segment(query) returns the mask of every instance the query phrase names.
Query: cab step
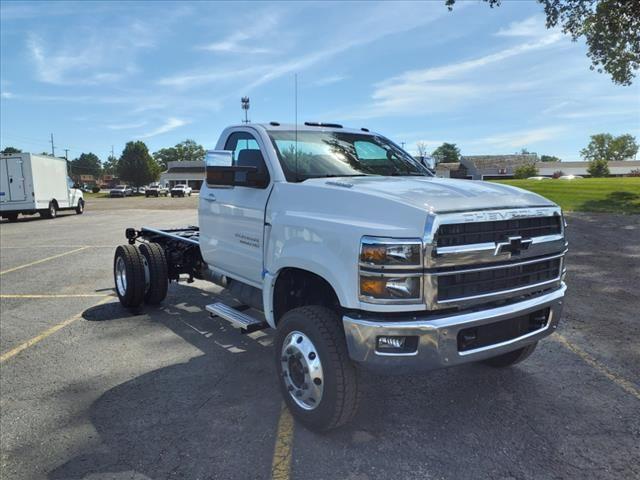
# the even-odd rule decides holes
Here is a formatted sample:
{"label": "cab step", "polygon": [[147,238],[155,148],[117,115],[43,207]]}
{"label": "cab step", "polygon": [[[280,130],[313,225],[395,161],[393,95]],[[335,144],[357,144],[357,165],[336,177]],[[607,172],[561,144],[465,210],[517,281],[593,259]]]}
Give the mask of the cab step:
{"label": "cab step", "polygon": [[240,311],[239,308],[245,309],[248,307],[239,307],[237,308],[231,307],[221,302],[217,302],[206,306],[206,310],[213,316],[217,316],[226,320],[236,327],[241,329],[242,333],[249,333],[260,330],[270,327],[266,321],[259,320]]}

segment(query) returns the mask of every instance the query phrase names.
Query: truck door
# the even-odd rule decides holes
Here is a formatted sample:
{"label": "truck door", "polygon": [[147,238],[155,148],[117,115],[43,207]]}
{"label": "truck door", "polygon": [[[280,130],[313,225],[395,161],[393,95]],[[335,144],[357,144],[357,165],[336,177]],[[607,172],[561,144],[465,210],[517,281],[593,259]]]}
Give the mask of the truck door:
{"label": "truck door", "polygon": [[23,162],[21,158],[7,158],[6,161],[8,188],[8,200],[12,202],[26,201],[25,182],[23,170]]}
{"label": "truck door", "polygon": [[80,190],[74,187],[75,183],[71,178],[67,177],[67,184],[69,199],[69,207],[73,207],[77,206],[78,201],[80,194]]}
{"label": "truck door", "polygon": [[[264,227],[264,218],[266,205],[272,184],[264,188],[239,186],[229,187],[207,185],[205,181],[201,190],[200,208],[199,212],[201,235],[201,248],[204,259],[212,266],[250,284],[258,285],[262,283]],[[255,166],[268,172],[262,153],[264,150],[254,135],[246,130],[230,134],[223,149],[233,151],[232,165],[243,166]]]}

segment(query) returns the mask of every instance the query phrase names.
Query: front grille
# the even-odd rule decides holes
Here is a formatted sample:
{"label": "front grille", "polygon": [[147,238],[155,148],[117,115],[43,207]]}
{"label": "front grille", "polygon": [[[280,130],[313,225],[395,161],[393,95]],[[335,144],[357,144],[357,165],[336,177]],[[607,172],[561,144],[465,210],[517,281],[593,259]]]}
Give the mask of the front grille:
{"label": "front grille", "polygon": [[480,243],[501,242],[512,236],[520,236],[524,238],[558,234],[562,233],[560,216],[555,215],[543,217],[523,218],[482,222],[477,222],[441,225],[436,235],[437,247],[447,247]]}
{"label": "front grille", "polygon": [[438,301],[457,299],[491,294],[506,290],[510,290],[537,284],[553,280],[560,276],[561,258],[551,259],[517,265],[507,265],[503,267],[457,273],[453,272],[444,274],[438,276]]}

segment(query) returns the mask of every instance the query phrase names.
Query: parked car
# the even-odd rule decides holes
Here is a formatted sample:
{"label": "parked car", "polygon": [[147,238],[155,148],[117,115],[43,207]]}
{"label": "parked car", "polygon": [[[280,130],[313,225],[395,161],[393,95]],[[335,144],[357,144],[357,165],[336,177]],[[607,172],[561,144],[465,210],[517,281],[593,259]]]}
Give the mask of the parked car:
{"label": "parked car", "polygon": [[133,193],[132,188],[128,186],[124,185],[117,185],[117,186],[111,189],[110,192],[110,197],[122,197],[131,196]]}
{"label": "parked car", "polygon": [[582,179],[583,177],[579,175],[564,175],[559,177],[560,180],[569,180]]}
{"label": "parked car", "polygon": [[55,218],[59,210],[74,210],[79,214],[83,213],[85,203],[80,185],[74,183],[67,175],[67,165],[64,158],[36,155],[28,153],[18,153],[14,154],[3,154],[0,158],[0,216],[11,221],[16,221],[19,214],[26,215],[33,215],[37,213],[46,218]]}
{"label": "parked car", "polygon": [[145,186],[141,186],[136,188],[136,193],[141,194],[145,194],[146,192],[146,188]]}
{"label": "parked car", "polygon": [[[314,430],[328,430],[348,422],[357,411],[360,367],[401,375],[480,361],[492,367],[508,367],[526,359],[544,338],[556,331],[564,302],[567,247],[563,214],[558,204],[532,192],[500,184],[437,178],[403,149],[380,134],[333,124],[310,123],[296,127],[274,123],[231,126],[222,132],[215,151],[206,152],[206,179],[200,190],[198,226],[167,230],[151,227],[125,229],[126,244],[117,247],[114,258],[115,289],[122,306],[137,310],[142,304],[159,305],[167,295],[168,283],[184,276],[218,283],[247,310],[219,297],[205,310],[247,333],[270,328],[275,330],[273,346],[274,376],[287,405],[296,418]],[[295,138],[306,161],[297,163],[288,152]],[[446,383],[434,382],[430,389],[447,389]],[[406,382],[396,381],[399,393]],[[529,369],[543,368],[535,363]]]}
{"label": "parked car", "polygon": [[533,176],[526,179],[531,180],[535,180],[539,181],[544,180],[550,180],[550,178],[549,177],[539,176]]}
{"label": "parked car", "polygon": [[171,188],[171,196],[174,197],[180,197],[191,196],[192,192],[192,188],[185,184],[178,184]]}
{"label": "parked car", "polygon": [[168,196],[169,192],[168,188],[163,186],[159,183],[155,183],[150,185],[146,188],[145,195],[147,197],[153,196],[155,197],[164,196]]}

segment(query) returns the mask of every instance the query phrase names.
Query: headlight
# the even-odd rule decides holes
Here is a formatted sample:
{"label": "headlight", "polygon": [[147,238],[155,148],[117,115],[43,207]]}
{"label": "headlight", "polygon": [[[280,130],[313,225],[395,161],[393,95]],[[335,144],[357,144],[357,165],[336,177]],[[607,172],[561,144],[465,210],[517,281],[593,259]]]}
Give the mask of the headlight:
{"label": "headlight", "polygon": [[395,299],[410,300],[412,299],[418,301],[421,297],[421,276],[370,276],[363,271],[360,276],[360,293],[362,297],[381,300],[386,299],[391,300]]}
{"label": "headlight", "polygon": [[360,262],[366,266],[377,267],[399,268],[408,267],[419,268],[421,265],[421,250],[422,246],[421,241],[411,240],[380,239],[372,237],[363,237],[360,252]]}
{"label": "headlight", "polygon": [[397,304],[406,303],[422,303],[422,243],[420,239],[410,240],[364,237],[361,242],[360,255],[359,289],[361,301],[372,303]]}

